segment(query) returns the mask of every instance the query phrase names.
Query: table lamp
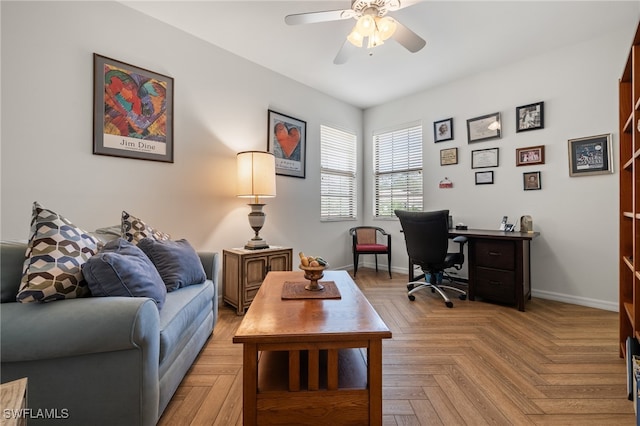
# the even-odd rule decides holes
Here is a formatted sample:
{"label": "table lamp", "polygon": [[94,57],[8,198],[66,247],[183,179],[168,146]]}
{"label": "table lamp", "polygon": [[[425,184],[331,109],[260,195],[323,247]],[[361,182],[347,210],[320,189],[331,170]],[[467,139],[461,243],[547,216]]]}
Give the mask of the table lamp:
{"label": "table lamp", "polygon": [[253,203],[247,204],[251,207],[251,211],[248,216],[250,225],[255,233],[254,237],[247,242],[245,249],[255,250],[269,247],[265,240],[260,237],[259,232],[265,223],[266,215],[262,210],[265,204],[259,202],[259,197],[266,198],[276,197],[275,166],[275,159],[274,155],[268,152],[256,151],[245,151],[237,154],[237,197],[253,198]]}

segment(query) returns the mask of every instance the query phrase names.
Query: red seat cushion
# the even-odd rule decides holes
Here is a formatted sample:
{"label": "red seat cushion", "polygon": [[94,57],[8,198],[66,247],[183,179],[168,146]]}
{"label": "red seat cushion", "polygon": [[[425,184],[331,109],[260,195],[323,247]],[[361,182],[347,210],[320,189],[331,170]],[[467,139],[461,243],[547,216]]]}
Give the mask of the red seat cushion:
{"label": "red seat cushion", "polygon": [[386,245],[378,244],[357,244],[356,247],[356,251],[360,252],[363,251],[386,252],[387,252],[388,249]]}

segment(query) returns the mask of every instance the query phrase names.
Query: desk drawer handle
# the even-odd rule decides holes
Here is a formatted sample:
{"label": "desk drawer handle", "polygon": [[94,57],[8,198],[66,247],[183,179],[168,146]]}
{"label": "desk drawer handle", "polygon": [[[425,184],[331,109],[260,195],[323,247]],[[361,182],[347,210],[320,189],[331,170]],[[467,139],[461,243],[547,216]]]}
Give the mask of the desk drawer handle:
{"label": "desk drawer handle", "polygon": [[488,254],[491,256],[500,256],[503,254],[500,252],[496,252],[490,251]]}

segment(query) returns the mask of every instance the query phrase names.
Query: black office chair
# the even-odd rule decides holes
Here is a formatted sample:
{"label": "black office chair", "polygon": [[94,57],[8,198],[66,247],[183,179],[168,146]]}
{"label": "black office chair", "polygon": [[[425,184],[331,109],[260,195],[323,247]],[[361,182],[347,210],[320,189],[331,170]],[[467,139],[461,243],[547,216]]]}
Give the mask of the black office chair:
{"label": "black office chair", "polygon": [[463,237],[457,241],[461,245],[458,253],[448,253],[449,234],[448,219],[449,210],[445,210],[429,212],[414,212],[395,210],[395,214],[399,218],[404,235],[409,259],[409,266],[418,265],[424,273],[425,281],[413,281],[407,284],[408,296],[409,300],[415,300],[414,293],[423,288],[431,288],[433,292],[438,292],[444,300],[447,307],[451,308],[454,305],[442,289],[446,289],[459,293],[460,300],[465,300],[467,296],[466,291],[449,285],[443,285],[441,281],[445,269],[453,268],[460,269],[464,261],[463,246],[467,239]]}

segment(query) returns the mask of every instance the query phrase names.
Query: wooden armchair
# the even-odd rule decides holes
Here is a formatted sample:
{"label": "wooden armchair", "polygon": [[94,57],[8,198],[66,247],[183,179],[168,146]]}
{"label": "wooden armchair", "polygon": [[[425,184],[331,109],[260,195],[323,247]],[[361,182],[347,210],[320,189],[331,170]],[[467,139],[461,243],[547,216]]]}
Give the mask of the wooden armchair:
{"label": "wooden armchair", "polygon": [[352,244],[354,267],[354,277],[356,276],[358,268],[359,256],[363,254],[371,254],[375,255],[376,273],[378,270],[377,254],[386,254],[388,259],[388,271],[390,279],[391,277],[391,235],[387,233],[384,229],[378,227],[368,226],[360,226],[349,229],[352,239]]}

